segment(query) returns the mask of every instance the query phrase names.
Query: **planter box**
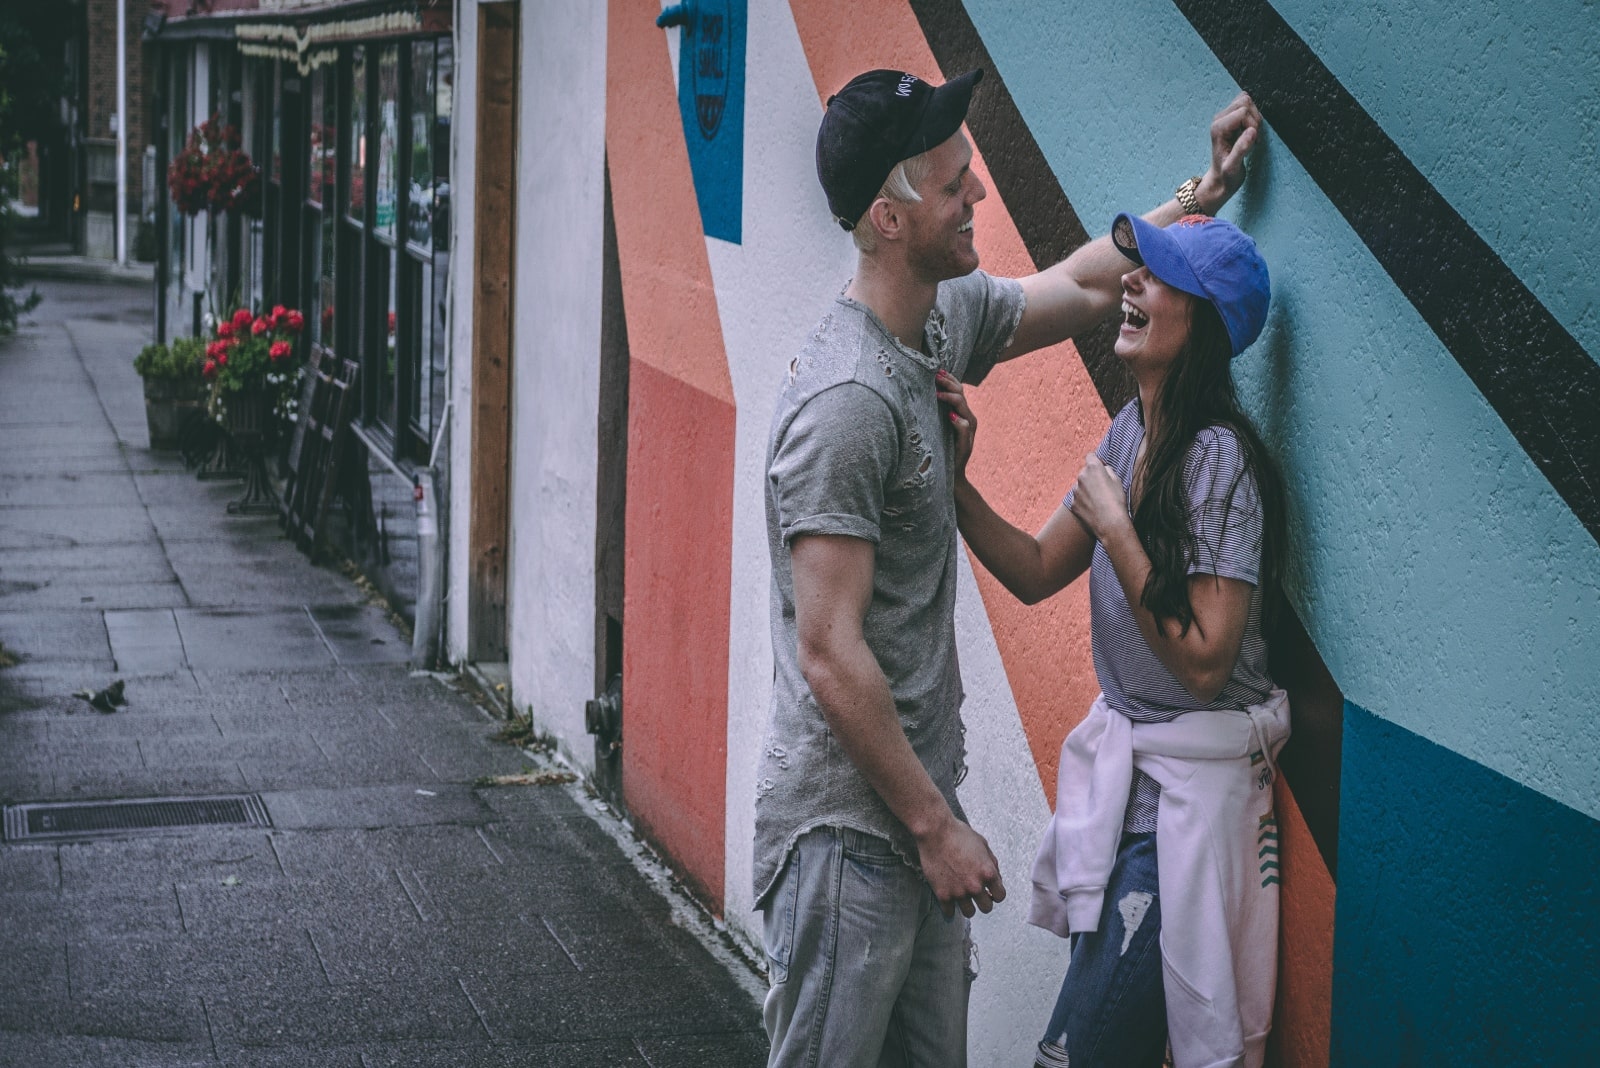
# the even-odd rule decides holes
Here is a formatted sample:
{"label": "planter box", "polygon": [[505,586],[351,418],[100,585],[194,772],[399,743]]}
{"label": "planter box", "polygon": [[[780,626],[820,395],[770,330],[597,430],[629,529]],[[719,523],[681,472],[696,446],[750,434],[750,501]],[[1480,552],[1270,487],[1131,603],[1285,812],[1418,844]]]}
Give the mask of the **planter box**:
{"label": "planter box", "polygon": [[143,380],[148,431],[151,449],[177,449],[180,433],[191,412],[203,416],[204,401],[199,382],[153,378]]}

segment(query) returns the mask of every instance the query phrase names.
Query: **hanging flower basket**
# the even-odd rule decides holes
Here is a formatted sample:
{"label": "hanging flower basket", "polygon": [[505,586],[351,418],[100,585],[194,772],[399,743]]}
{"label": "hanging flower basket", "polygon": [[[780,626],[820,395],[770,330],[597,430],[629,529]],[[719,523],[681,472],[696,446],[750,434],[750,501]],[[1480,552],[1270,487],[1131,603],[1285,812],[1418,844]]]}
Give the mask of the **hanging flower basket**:
{"label": "hanging flower basket", "polygon": [[204,212],[255,211],[259,200],[260,170],[240,147],[240,135],[235,127],[222,125],[219,115],[214,115],[191,132],[185,146],[169,164],[167,180],[173,203],[181,213],[194,216]]}
{"label": "hanging flower basket", "polygon": [[258,315],[247,308],[240,308],[217,324],[215,337],[206,347],[200,374],[212,387],[212,412],[224,426],[231,426],[229,418],[236,403],[246,396],[263,396],[273,419],[266,429],[269,438],[296,420],[302,355],[301,337],[304,329],[303,313],[280,305]]}

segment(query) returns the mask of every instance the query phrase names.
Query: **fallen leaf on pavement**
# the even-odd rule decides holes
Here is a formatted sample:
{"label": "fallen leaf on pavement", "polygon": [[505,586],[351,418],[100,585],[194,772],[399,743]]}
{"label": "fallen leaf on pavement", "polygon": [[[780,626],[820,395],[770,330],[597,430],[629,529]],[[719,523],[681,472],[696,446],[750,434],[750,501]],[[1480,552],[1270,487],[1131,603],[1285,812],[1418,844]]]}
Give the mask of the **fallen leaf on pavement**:
{"label": "fallen leaf on pavement", "polygon": [[577,776],[572,772],[552,769],[518,774],[483,776],[476,780],[474,785],[479,787],[556,785],[570,783],[577,780]]}

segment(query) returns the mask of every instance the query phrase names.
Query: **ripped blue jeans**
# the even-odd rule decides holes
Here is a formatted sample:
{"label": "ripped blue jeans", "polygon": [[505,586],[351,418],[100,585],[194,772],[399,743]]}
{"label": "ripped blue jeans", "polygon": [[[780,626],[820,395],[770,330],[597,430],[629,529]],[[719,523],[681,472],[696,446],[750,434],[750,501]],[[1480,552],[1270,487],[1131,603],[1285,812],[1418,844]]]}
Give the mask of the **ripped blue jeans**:
{"label": "ripped blue jeans", "polygon": [[1123,834],[1107,887],[1100,927],[1095,931],[1073,935],[1069,968],[1036,1058],[1036,1068],[1160,1068],[1164,1060],[1167,1032],[1161,956],[1156,834]]}
{"label": "ripped blue jeans", "polygon": [[800,837],[764,904],[764,938],[771,983],[762,1014],[771,1045],[769,1068],[966,1068],[968,995],[976,970],[967,921],[959,912],[947,920],[925,879],[894,852],[887,840],[847,828],[821,827]]}

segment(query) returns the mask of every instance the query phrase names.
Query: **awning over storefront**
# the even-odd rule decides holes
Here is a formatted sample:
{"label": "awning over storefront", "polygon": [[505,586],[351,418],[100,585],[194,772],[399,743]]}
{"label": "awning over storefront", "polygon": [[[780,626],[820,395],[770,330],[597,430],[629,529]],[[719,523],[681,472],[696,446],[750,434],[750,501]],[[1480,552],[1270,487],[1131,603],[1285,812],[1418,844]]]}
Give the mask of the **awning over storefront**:
{"label": "awning over storefront", "polygon": [[303,0],[264,0],[254,9],[221,11],[210,14],[168,19],[151,37],[159,42],[223,38],[236,40],[241,55],[292,62],[302,75],[336,59],[338,43],[423,34],[449,33],[452,28],[452,5],[442,0],[378,0],[332,3]]}

